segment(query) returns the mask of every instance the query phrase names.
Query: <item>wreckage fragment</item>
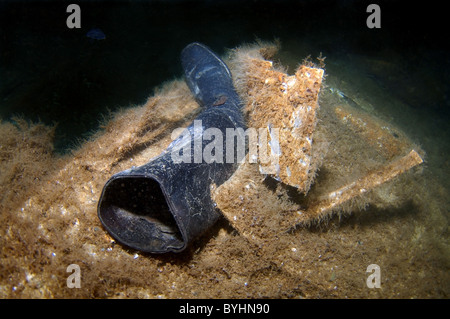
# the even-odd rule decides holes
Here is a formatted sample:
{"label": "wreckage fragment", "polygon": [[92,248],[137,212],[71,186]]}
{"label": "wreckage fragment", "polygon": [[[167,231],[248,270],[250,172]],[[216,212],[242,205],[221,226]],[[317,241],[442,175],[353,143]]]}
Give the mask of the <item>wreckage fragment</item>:
{"label": "wreckage fragment", "polygon": [[246,110],[248,114],[248,127],[266,128],[269,137],[266,148],[261,144],[267,142],[260,140],[260,150],[269,150],[270,161],[264,162],[265,154],[259,154],[260,173],[269,174],[276,179],[286,184],[297,188],[301,193],[308,191],[317,168],[312,153],[313,134],[316,126],[316,111],[318,107],[318,97],[324,73],[323,69],[310,67],[304,65],[300,66],[294,75],[290,76],[274,69],[271,62],[254,59],[249,59],[247,66],[249,75],[246,80],[247,100]]}
{"label": "wreckage fragment", "polygon": [[[387,126],[384,122],[349,106],[327,106],[328,120],[320,125],[329,125],[333,128],[322,129],[320,134],[348,128],[344,142],[340,134],[332,134],[326,137],[335,149],[334,155],[349,149],[343,146],[353,143],[355,163],[344,163],[338,158],[327,158],[323,165],[332,170],[327,173],[331,178],[319,181],[326,187],[314,187],[303,200],[291,198],[288,194],[287,187],[294,186],[302,193],[306,193],[313,181],[316,170],[321,163],[321,154],[311,147],[316,124],[317,99],[323,74],[323,70],[301,66],[293,77],[273,69],[271,62],[250,57],[241,64],[245,91],[240,92],[246,104],[250,126],[265,127],[270,131],[277,124],[280,129],[278,142],[279,146],[279,157],[274,159],[273,142],[267,142],[272,152],[272,161],[270,166],[260,162],[254,165],[247,159],[228,181],[212,191],[212,197],[218,207],[236,230],[250,241],[260,245],[299,225],[307,225],[314,221],[319,221],[342,209],[342,205],[367,194],[376,188],[424,161],[417,151],[411,149],[411,144],[404,134]],[[339,171],[335,171],[337,167],[361,164],[361,175],[355,176],[353,181],[343,181],[341,186],[326,183],[339,177]],[[278,182],[275,188],[267,184],[266,174],[272,175]],[[375,152],[381,154],[379,159],[369,157]],[[300,159],[311,159],[303,165]],[[372,164],[364,165],[369,158]],[[365,149],[359,149],[363,145]]]}
{"label": "wreckage fragment", "polygon": [[334,110],[336,115],[343,123],[349,127],[356,133],[362,137],[374,148],[379,152],[387,159],[391,159],[402,154],[408,149],[409,145],[407,138],[397,130],[393,129],[386,123],[368,114],[346,105],[338,105]]}
{"label": "wreckage fragment", "polygon": [[415,150],[411,150],[409,154],[398,159],[370,173],[363,177],[328,194],[324,200],[318,202],[305,210],[302,220],[315,219],[319,219],[324,215],[328,214],[340,205],[354,198],[362,195],[378,186],[379,186],[419,164],[423,163],[423,160]]}

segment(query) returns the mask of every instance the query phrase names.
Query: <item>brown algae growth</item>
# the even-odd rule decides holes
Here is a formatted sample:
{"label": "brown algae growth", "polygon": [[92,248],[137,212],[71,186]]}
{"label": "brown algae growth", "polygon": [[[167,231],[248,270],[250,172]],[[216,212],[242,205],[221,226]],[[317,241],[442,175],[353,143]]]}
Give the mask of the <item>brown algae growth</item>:
{"label": "brown algae growth", "polygon": [[[328,90],[320,90],[311,147],[312,166],[308,171],[308,181],[304,187],[296,188],[261,174],[259,164],[244,163],[231,179],[213,191],[212,195],[225,216],[215,227],[182,253],[159,256],[141,253],[117,244],[102,227],[97,217],[97,204],[103,185],[112,174],[145,163],[168,146],[173,129],[187,126],[200,111],[183,80],[165,84],[144,104],[113,114],[102,130],[70,154],[61,158],[52,153],[52,128],[18,119],[15,125],[5,122],[0,124],[0,185],[2,199],[0,205],[0,298],[9,298],[348,298],[436,298],[448,296],[450,284],[448,272],[449,260],[448,226],[443,203],[445,192],[422,164],[415,167],[424,155],[401,130],[360,109],[345,104]],[[264,88],[249,95],[249,80],[257,84],[259,73],[279,72],[273,81],[283,98],[283,85],[289,77],[281,67],[267,62],[277,50],[272,46],[249,46],[233,50],[228,61],[241,97],[247,103],[267,94]],[[357,182],[371,186],[361,193],[361,187],[347,187],[348,200],[338,202],[323,214],[314,214],[314,207],[324,207],[333,192]],[[378,264],[382,273],[381,288],[369,289],[366,284],[367,266]],[[67,267],[73,264],[80,266],[81,288],[67,288]],[[263,64],[265,69],[256,69],[253,62]],[[271,85],[264,77],[260,85]],[[359,190],[357,197],[351,190]]]}

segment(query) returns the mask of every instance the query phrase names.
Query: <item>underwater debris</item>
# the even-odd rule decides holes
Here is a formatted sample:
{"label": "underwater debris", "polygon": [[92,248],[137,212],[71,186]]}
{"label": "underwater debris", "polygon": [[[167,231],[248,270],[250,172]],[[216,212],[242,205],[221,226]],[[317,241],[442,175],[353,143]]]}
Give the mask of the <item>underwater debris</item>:
{"label": "underwater debris", "polygon": [[[267,128],[270,137],[267,148],[271,151],[271,160],[268,165],[260,161],[260,172],[271,175],[278,180],[286,184],[297,188],[301,192],[307,193],[311,184],[317,168],[316,162],[312,152],[313,135],[317,121],[316,116],[316,111],[318,107],[318,98],[322,81],[324,70],[304,65],[300,66],[294,75],[290,76],[273,68],[272,62],[248,57],[243,72],[246,77],[243,84],[246,89],[245,98],[247,102],[245,110],[248,115],[248,127]],[[260,149],[267,149],[260,144],[266,141],[259,140]],[[271,134],[274,128],[279,130],[278,134]]]}
{"label": "underwater debris", "polygon": [[343,123],[347,125],[359,135],[363,137],[371,146],[375,148],[387,159],[391,159],[402,154],[410,146],[406,137],[397,130],[394,129],[379,119],[369,115],[347,105],[340,105],[334,108],[337,116]]}
{"label": "underwater debris", "polygon": [[362,195],[376,187],[381,185],[419,164],[423,163],[423,160],[415,150],[411,150],[410,153],[370,173],[363,177],[328,194],[325,199],[308,208],[302,216],[300,223],[312,218],[319,219],[324,215],[332,212],[334,208],[354,198]]}
{"label": "underwater debris", "polygon": [[[381,161],[362,170],[361,175],[331,190],[320,183],[310,195],[309,192],[327,151],[329,140],[337,145],[332,136],[325,136],[326,129],[316,132],[318,101],[324,70],[310,65],[301,65],[292,77],[274,68],[273,63],[255,55],[245,54],[241,56],[236,50],[236,59],[240,62],[234,64],[241,95],[249,128],[262,128],[268,132],[269,139],[258,138],[258,150],[270,150],[270,164],[262,160],[267,154],[259,154],[257,164],[250,160],[255,154],[248,154],[243,164],[234,172],[239,161],[235,161],[230,165],[219,165],[225,161],[216,162],[214,167],[227,172],[223,177],[219,172],[205,174],[204,170],[213,166],[198,162],[199,172],[189,165],[187,169],[174,170],[170,151],[166,151],[146,165],[116,174],[107,182],[99,202],[99,218],[111,234],[121,242],[136,249],[150,252],[183,251],[190,241],[214,224],[219,215],[215,208],[219,208],[234,228],[250,240],[258,242],[262,238],[269,238],[298,226],[322,220],[352,200],[364,197],[368,192],[424,161],[414,149],[404,156],[410,145],[408,139],[398,130],[392,129],[385,123],[347,105],[340,105],[333,108],[335,117],[340,120],[340,125],[352,131],[351,141],[357,136],[373,150],[390,162]],[[184,54],[183,60],[188,85],[198,102],[208,108],[197,117],[205,119],[204,113],[221,110],[228,105],[240,105],[238,97],[233,97],[234,90],[230,82],[223,88],[224,80],[199,82],[210,70],[223,68],[225,64],[216,55],[213,61],[219,65],[213,68],[208,65],[196,77],[192,75],[192,70],[196,70],[196,57],[204,57],[204,53],[193,50],[191,54]],[[283,187],[294,187],[298,194],[304,194],[308,200],[299,201],[286,196],[286,191],[277,193],[267,188],[265,180],[270,175]],[[179,195],[175,189],[195,191],[203,195]],[[205,186],[184,173],[204,176]],[[156,213],[149,198],[161,197],[161,201],[152,201],[162,213]],[[182,138],[177,138],[169,147],[187,144]],[[153,195],[133,195],[133,188],[145,189],[144,193]],[[207,223],[189,221],[189,217],[207,218]],[[327,158],[332,167],[347,164],[337,163],[339,159]],[[238,119],[230,125],[244,127],[238,111]],[[230,72],[226,67],[221,74],[231,81]],[[131,198],[136,202],[134,206],[146,212],[137,211],[128,204]],[[191,187],[186,187],[177,182],[181,181],[192,181]],[[146,183],[142,184],[144,179],[150,180],[152,185]],[[223,134],[226,127],[221,124],[220,129]],[[211,122],[212,127],[219,126],[217,122]],[[193,231],[187,225],[196,225]],[[190,201],[190,197],[203,199]],[[165,178],[168,171],[172,178]],[[211,191],[210,197],[203,193]]]}
{"label": "underwater debris", "polygon": [[[198,152],[197,145],[204,149],[207,142],[202,137],[209,127],[223,133],[230,128],[244,128],[243,116],[240,111],[241,103],[239,97],[234,88],[230,72],[224,62],[207,47],[198,43],[192,43],[182,50],[181,59],[187,83],[196,99],[203,108],[196,120],[185,130],[189,132],[197,129],[197,122],[204,123],[204,128],[201,124],[198,131],[193,134],[194,153],[189,152],[188,162],[177,162],[172,155],[179,152],[187,144],[183,136],[177,138],[159,155],[140,167],[125,170],[112,176],[105,185],[98,206],[98,215],[102,223],[109,233],[120,242],[135,249],[154,253],[177,252],[183,251],[189,243],[210,228],[218,219],[220,215],[208,193],[212,184],[220,185],[229,178],[238,166],[239,160],[228,162],[222,160],[210,163],[191,160],[204,152]],[[192,143],[190,138],[187,143]],[[221,146],[226,150],[226,145]]]}
{"label": "underwater debris", "polygon": [[[314,140],[318,96],[323,75],[323,70],[304,66],[300,66],[293,77],[273,69],[273,63],[256,54],[248,55],[237,57],[242,60],[237,65],[243,69],[236,73],[243,75],[239,79],[246,91],[241,92],[245,101],[250,125],[259,125],[270,128],[278,124],[282,132],[279,141],[279,158],[275,158],[276,168],[270,171],[245,161],[228,181],[213,191],[212,196],[218,207],[234,228],[247,239],[260,245],[267,239],[274,238],[300,225],[306,225],[325,219],[333,213],[340,210],[344,204],[367,195],[370,191],[423,162],[422,158],[415,150],[411,150],[411,145],[406,136],[396,129],[392,129],[382,121],[355,109],[349,105],[341,105],[325,110],[329,117],[333,116],[341,121],[322,123],[320,133],[326,135],[325,140],[321,139],[319,147],[314,148]],[[316,176],[316,170],[322,165],[330,169],[328,175],[339,174],[339,167],[362,164],[361,175],[339,186],[321,185],[327,183],[327,179],[322,179],[312,192],[307,193]],[[345,163],[339,158],[328,157],[322,162],[329,142],[334,146],[334,154],[348,153],[348,144],[353,142],[356,148],[350,156],[355,160],[359,159],[360,163]],[[295,186],[298,193],[304,193],[305,199],[300,200],[287,195],[286,186]],[[273,176],[278,182],[277,190],[270,189],[267,185],[267,175]],[[346,129],[352,134],[347,138],[334,132]],[[373,157],[374,152],[381,154],[384,160]],[[365,166],[364,161],[372,164]],[[335,125],[332,129],[326,125]],[[363,156],[369,156],[369,162]],[[252,187],[248,187],[250,180]],[[284,190],[278,191],[281,186]],[[363,148],[357,149],[356,145]]]}

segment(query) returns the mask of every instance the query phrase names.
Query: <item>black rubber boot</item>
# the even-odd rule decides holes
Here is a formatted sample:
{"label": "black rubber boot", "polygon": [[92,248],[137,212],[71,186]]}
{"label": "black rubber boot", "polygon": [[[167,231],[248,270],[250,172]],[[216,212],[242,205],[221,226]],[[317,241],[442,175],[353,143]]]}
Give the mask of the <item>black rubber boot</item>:
{"label": "black rubber boot", "polygon": [[[216,222],[220,214],[215,208],[210,195],[211,185],[219,186],[233,174],[243,156],[237,154],[236,148],[238,144],[233,137],[233,160],[226,157],[227,148],[226,129],[240,129],[245,130],[240,100],[233,86],[231,74],[224,62],[206,46],[193,42],[182,51],[181,58],[187,82],[192,92],[204,110],[179,138],[173,141],[165,151],[145,165],[118,173],[111,177],[105,185],[98,204],[98,215],[102,223],[111,235],[120,242],[134,249],[152,253],[179,252],[185,249],[189,243],[203,233]],[[217,157],[221,149],[215,149],[215,162],[206,161],[201,155],[211,140],[204,138],[204,133],[210,128],[222,134],[223,144],[221,157]],[[178,156],[183,149],[184,161],[180,162]],[[188,145],[192,153],[184,153]]]}

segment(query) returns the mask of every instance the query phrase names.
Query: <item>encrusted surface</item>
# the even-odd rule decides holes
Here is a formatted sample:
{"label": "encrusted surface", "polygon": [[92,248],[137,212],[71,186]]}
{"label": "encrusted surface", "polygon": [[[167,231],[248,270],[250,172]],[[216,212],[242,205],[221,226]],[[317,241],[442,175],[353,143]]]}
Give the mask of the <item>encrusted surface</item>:
{"label": "encrusted surface", "polygon": [[[286,184],[297,188],[303,192],[307,192],[314,176],[316,167],[312,159],[312,151],[313,135],[317,121],[316,116],[316,111],[319,106],[318,99],[324,71],[319,68],[314,68],[302,65],[297,70],[294,75],[290,76],[273,68],[271,61],[249,59],[246,74],[250,74],[245,83],[247,100],[246,111],[249,115],[248,126],[256,128],[264,128],[268,137],[267,142],[260,137],[259,144],[260,148],[259,161],[261,173],[267,173]],[[265,154],[261,154],[261,150],[267,150],[269,161],[265,160]],[[262,143],[268,143],[264,148]]]}

